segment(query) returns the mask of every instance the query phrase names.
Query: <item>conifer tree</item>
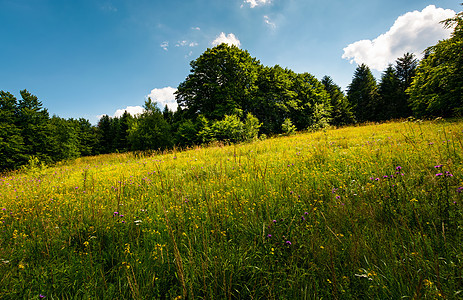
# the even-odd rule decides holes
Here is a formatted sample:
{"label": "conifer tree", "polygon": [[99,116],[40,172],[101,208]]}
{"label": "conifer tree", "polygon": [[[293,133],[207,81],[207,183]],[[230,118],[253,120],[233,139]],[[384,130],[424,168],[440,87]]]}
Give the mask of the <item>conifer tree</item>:
{"label": "conifer tree", "polygon": [[373,121],[377,120],[377,114],[378,110],[377,103],[378,100],[377,85],[376,81],[367,65],[361,64],[356,69],[351,84],[348,86],[347,97],[350,104],[353,108],[354,114],[358,122]]}

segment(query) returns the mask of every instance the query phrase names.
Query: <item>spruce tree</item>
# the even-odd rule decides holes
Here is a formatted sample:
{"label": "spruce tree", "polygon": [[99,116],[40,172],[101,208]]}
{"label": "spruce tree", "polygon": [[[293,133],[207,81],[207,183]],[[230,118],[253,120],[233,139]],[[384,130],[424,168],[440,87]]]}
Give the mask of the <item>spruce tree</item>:
{"label": "spruce tree", "polygon": [[368,66],[364,64],[360,64],[356,69],[351,83],[348,87],[347,98],[350,104],[353,108],[354,114],[358,122],[373,121],[377,120],[377,115],[378,109],[377,104],[378,98],[377,87],[377,83]]}
{"label": "spruce tree", "polygon": [[339,86],[334,83],[330,76],[324,76],[321,81],[324,86],[330,97],[332,109],[331,116],[331,124],[338,126],[354,123],[355,119],[353,114],[349,103],[346,97]]}

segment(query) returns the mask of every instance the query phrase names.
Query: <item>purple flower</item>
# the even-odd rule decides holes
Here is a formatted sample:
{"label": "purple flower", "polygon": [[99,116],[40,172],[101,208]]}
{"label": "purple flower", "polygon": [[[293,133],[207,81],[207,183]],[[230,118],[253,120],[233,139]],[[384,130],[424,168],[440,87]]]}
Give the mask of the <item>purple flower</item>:
{"label": "purple flower", "polygon": [[271,222],[275,223],[278,221],[274,220]]}
{"label": "purple flower", "polygon": [[439,177],[437,176],[442,176],[444,174],[442,173],[438,173],[434,176]]}
{"label": "purple flower", "polygon": [[446,177],[453,177],[453,173],[452,175],[449,171],[446,171],[445,174]]}
{"label": "purple flower", "polygon": [[302,216],[301,220],[302,218],[302,221],[305,221],[306,220],[304,216]]}
{"label": "purple flower", "polygon": [[401,166],[397,166],[396,169],[397,170],[401,170],[403,168]]}
{"label": "purple flower", "polygon": [[379,181],[379,178],[375,178],[375,181]]}
{"label": "purple flower", "polygon": [[388,178],[388,175],[384,175],[383,178]]}
{"label": "purple flower", "polygon": [[284,242],[288,245],[289,245],[293,244],[289,241]]}
{"label": "purple flower", "polygon": [[457,187],[457,192],[460,193],[462,193],[463,191],[463,187],[459,187],[458,189]]}
{"label": "purple flower", "polygon": [[39,298],[41,299],[45,298],[45,296],[41,294],[39,294]]}
{"label": "purple flower", "polygon": [[342,197],[338,195],[334,198],[339,199]]}
{"label": "purple flower", "polygon": [[117,215],[118,215],[118,212],[116,211],[112,214]]}
{"label": "purple flower", "polygon": [[269,234],[268,233],[267,238],[271,238],[272,236],[273,235]]}
{"label": "purple flower", "polygon": [[434,166],[434,168],[441,168],[444,166],[441,164],[439,165]]}
{"label": "purple flower", "polygon": [[[308,212],[304,212],[304,215],[308,215]],[[463,190],[463,187],[462,188]]]}

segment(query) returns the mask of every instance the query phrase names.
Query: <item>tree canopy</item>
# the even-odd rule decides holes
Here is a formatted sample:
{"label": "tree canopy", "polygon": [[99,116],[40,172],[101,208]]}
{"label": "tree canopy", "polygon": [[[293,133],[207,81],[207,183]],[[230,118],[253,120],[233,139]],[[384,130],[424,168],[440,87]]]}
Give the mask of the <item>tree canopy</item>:
{"label": "tree canopy", "polygon": [[176,94],[178,109],[174,113],[166,106],[163,111],[149,98],[145,101],[144,112],[134,117],[126,112],[120,117],[102,116],[95,127],[86,119],[64,119],[57,116],[51,117],[37,97],[26,90],[21,90],[19,100],[8,92],[0,91],[0,171],[16,169],[24,164],[51,163],[86,155],[131,151],[162,150],[177,146],[184,147],[217,141],[232,142],[241,142],[254,140],[261,136],[277,134],[291,134],[298,130],[319,130],[331,125],[342,126],[357,122],[381,121],[413,115],[420,118],[440,116],[445,117],[461,116],[463,111],[463,12],[443,22],[444,26],[454,29],[451,37],[428,48],[424,59],[419,62],[412,53],[407,53],[385,69],[378,83],[367,65],[361,64],[356,69],[346,95],[330,76],[326,76],[320,81],[308,72],[298,73],[278,65],[269,67],[263,65],[246,51],[234,46],[223,44],[207,50],[191,63],[191,72],[178,87]]}
{"label": "tree canopy", "polygon": [[427,55],[420,63],[410,87],[407,91],[410,96],[410,105],[415,115],[419,117],[432,116],[448,117],[453,116],[461,116],[463,112],[463,13],[460,12],[453,18],[444,21],[444,25],[448,27],[454,27],[453,33],[449,39],[441,41],[435,45],[430,47],[426,51]]}

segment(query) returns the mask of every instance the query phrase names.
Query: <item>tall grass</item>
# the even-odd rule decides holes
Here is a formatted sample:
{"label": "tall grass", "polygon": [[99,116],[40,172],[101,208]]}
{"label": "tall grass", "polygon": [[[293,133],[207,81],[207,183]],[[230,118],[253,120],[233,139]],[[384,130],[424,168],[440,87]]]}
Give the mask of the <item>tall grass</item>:
{"label": "tall grass", "polygon": [[237,299],[347,299],[376,298],[380,299],[421,298],[426,299],[463,297],[463,214],[462,121],[437,121],[433,122],[399,122],[348,128],[276,138],[243,145],[215,146],[144,156],[131,153],[85,158],[50,168],[32,168],[27,172],[10,174],[0,178],[0,299]]}

